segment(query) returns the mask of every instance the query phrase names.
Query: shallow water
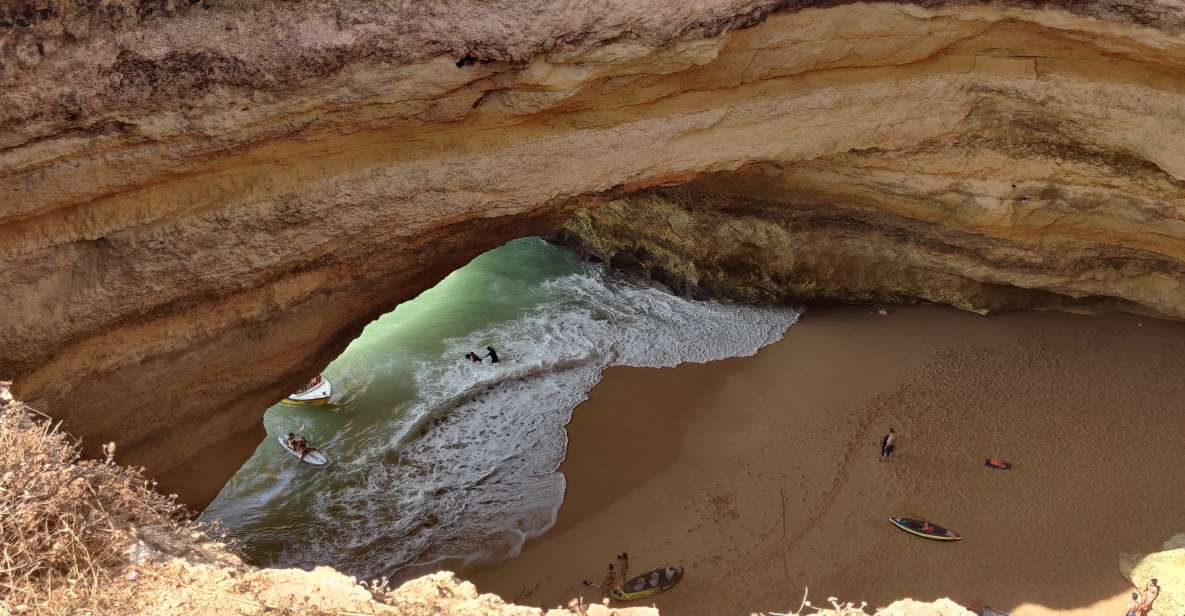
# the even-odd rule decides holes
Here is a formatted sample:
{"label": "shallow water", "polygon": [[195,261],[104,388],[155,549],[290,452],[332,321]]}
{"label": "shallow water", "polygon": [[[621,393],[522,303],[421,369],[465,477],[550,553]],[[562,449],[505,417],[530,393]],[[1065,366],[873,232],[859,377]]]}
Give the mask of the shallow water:
{"label": "shallow water", "polygon": [[[335,410],[275,405],[263,417],[269,435],[203,514],[204,519],[222,518],[226,529],[258,564],[308,567],[326,563],[360,577],[393,576],[445,559],[473,564],[496,562],[516,555],[524,540],[550,529],[564,494],[564,479],[556,470],[568,444],[563,426],[608,365],[665,366],[750,354],[781,337],[799,314],[790,308],[757,308],[687,300],[624,280],[536,237],[515,241],[482,255],[429,290],[374,322],[322,373],[333,382]],[[333,460],[323,469],[299,463],[276,443],[275,434],[300,431]],[[475,364],[462,358],[468,350],[484,352],[486,345],[495,346],[502,362]]]}

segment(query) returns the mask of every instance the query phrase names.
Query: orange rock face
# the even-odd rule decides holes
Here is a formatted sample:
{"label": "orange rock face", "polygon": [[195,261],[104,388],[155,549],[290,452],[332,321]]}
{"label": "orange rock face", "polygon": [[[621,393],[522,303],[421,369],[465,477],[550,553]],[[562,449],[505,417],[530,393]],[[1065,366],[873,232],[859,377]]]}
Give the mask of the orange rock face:
{"label": "orange rock face", "polygon": [[[116,440],[123,461],[141,465],[196,506],[207,502],[261,438],[260,413],[327,363],[371,320],[481,252],[517,236],[553,233],[578,208],[693,179],[698,190],[761,201],[818,228],[795,253],[816,266],[799,273],[866,272],[907,257],[909,276],[884,281],[880,293],[931,298],[979,309],[959,288],[1001,289],[993,308],[1022,288],[1074,299],[1101,296],[1111,305],[1179,318],[1185,315],[1181,265],[1185,250],[1185,40],[1181,7],[1167,0],[1132,7],[1120,2],[873,3],[704,0],[689,2],[360,2],[43,2],[24,0],[0,8],[0,377],[15,379],[18,394],[56,417],[91,446]],[[741,224],[733,237],[755,247],[738,265],[762,268],[762,253],[785,248],[775,232],[746,240]],[[873,226],[858,252],[842,224],[828,226],[838,216]],[[864,274],[819,295],[855,296]]]}

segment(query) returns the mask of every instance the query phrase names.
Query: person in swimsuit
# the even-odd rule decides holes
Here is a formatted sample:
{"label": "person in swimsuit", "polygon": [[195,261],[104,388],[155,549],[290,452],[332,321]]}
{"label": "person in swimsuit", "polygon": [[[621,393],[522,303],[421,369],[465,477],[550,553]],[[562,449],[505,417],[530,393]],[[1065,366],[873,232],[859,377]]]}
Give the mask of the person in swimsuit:
{"label": "person in swimsuit", "polygon": [[303,461],[303,458],[309,453],[310,447],[308,442],[304,437],[295,435],[290,435],[290,443],[293,449],[298,455],[300,460]]}
{"label": "person in swimsuit", "polygon": [[610,592],[616,585],[616,576],[613,564],[609,564],[604,578],[602,584],[602,589],[606,597],[610,596]]}
{"label": "person in swimsuit", "polygon": [[289,432],[285,440],[286,444],[296,453],[303,459],[303,453],[302,453],[297,440],[297,436],[293,433]]}
{"label": "person in swimsuit", "polygon": [[1139,593],[1137,592],[1132,592],[1131,597],[1131,601],[1127,607],[1125,616],[1140,616],[1139,612],[1141,608],[1142,604]]}
{"label": "person in swimsuit", "polygon": [[889,460],[895,448],[895,433],[892,427],[890,428],[887,434],[883,438],[881,444],[881,456],[880,461],[884,462]]}
{"label": "person in swimsuit", "polygon": [[465,358],[473,362],[478,363],[482,362],[482,358],[475,353],[471,351],[465,355]]}
{"label": "person in swimsuit", "polygon": [[1145,615],[1152,609],[1153,604],[1159,595],[1160,589],[1156,578],[1152,578],[1149,583],[1145,586],[1143,593],[1143,597],[1140,608],[1140,612]]}
{"label": "person in swimsuit", "polygon": [[320,385],[323,379],[322,379],[321,375],[318,374],[309,381],[296,393],[301,394],[308,392]]}

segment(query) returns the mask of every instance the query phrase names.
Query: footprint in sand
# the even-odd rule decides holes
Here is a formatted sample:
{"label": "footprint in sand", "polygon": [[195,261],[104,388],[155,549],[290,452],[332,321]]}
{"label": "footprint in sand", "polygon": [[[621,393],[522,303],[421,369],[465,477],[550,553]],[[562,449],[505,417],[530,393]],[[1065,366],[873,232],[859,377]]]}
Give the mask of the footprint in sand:
{"label": "footprint in sand", "polygon": [[739,518],[736,502],[736,494],[719,484],[714,484],[701,489],[704,499],[701,512],[702,518],[718,523]]}

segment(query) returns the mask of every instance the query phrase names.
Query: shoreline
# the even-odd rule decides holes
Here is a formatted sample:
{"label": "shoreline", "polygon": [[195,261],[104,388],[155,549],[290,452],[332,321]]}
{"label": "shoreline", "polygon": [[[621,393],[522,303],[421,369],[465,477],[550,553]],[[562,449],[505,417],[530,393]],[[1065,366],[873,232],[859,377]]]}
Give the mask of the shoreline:
{"label": "shoreline", "polygon": [[[868,305],[810,308],[782,340],[749,357],[666,369],[610,367],[569,423],[565,499],[554,527],[506,564],[464,575],[483,592],[494,592],[519,604],[553,607],[579,595],[597,601],[600,592],[580,586],[581,579],[599,580],[617,552],[630,552],[632,574],[673,563],[688,567],[680,586],[644,602],[676,614],[725,614],[783,610],[798,605],[807,586],[816,602],[830,596],[880,607],[902,597],[928,601],[947,596],[966,607],[980,601],[1015,614],[1090,613],[1121,610],[1127,583],[1118,572],[1119,553],[1153,550],[1179,529],[1185,497],[1168,488],[1185,475],[1173,453],[1185,435],[1171,402],[1185,398],[1185,384],[1170,369],[1185,362],[1185,324],[1128,315],[1087,316],[1024,312],[984,317],[930,305],[894,309],[885,317]],[[888,515],[923,516],[963,534],[964,541],[948,544],[917,539],[889,526]],[[888,465],[877,462],[879,439],[890,425],[899,433],[898,453]],[[994,455],[1010,459],[1017,467],[1007,472],[985,470],[983,460]]]}

